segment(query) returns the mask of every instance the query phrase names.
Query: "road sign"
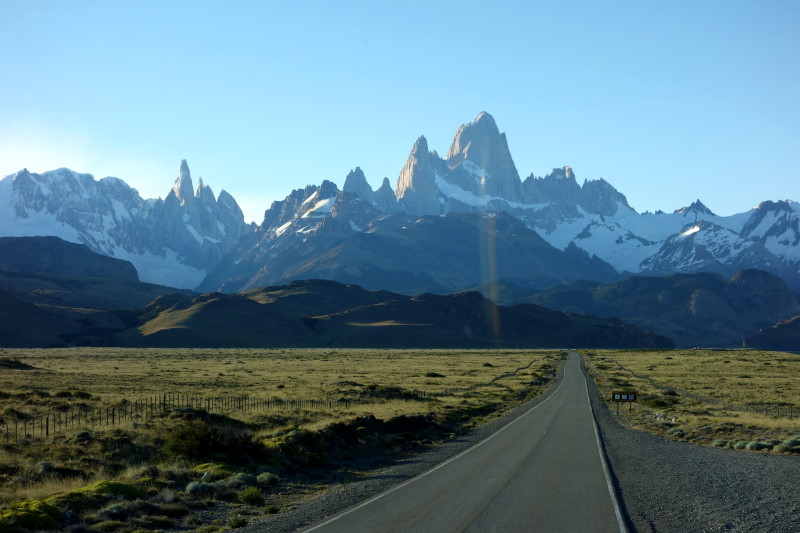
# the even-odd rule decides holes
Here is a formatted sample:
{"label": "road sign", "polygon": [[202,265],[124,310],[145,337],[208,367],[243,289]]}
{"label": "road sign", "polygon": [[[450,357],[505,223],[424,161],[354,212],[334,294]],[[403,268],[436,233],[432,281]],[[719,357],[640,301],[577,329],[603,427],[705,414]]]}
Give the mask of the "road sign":
{"label": "road sign", "polygon": [[637,402],[637,393],[633,392],[626,392],[616,391],[612,393],[612,400],[616,403],[617,407],[617,414],[619,414],[619,404],[623,402],[629,403],[630,409],[628,410],[632,411],[633,402]]}
{"label": "road sign", "polygon": [[633,402],[637,401],[637,394],[634,392],[622,392],[616,391],[612,393],[612,400],[616,402]]}

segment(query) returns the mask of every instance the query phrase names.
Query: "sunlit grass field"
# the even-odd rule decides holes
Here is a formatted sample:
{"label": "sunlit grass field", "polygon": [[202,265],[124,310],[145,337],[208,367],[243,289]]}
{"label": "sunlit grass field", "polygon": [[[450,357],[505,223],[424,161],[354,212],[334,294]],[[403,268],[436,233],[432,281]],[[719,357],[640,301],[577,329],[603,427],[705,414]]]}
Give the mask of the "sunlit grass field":
{"label": "sunlit grass field", "polygon": [[[169,513],[176,504],[186,516],[162,520],[177,528],[188,527],[211,531],[226,529],[232,513],[250,519],[287,508],[327,487],[326,475],[336,475],[339,483],[359,473],[325,466],[342,456],[370,468],[394,455],[407,453],[473,426],[543,392],[552,382],[551,373],[565,357],[563,351],[531,350],[207,349],[152,349],[72,348],[39,350],[0,349],[0,415],[12,428],[11,419],[79,407],[100,408],[170,395],[199,398],[238,396],[277,400],[351,400],[344,408],[340,402],[312,409],[289,409],[287,403],[273,402],[274,409],[224,410],[218,420],[179,409],[145,418],[126,419],[112,427],[70,427],[65,431],[42,439],[41,434],[16,441],[0,435],[0,507],[21,500],[51,501],[54,494],[75,492],[90,483],[112,481],[142,486],[142,479],[148,480],[146,500]],[[223,451],[207,457],[187,455],[168,450],[183,443],[172,436],[182,431],[192,439],[199,419],[205,420],[202,431],[220,432],[243,450],[241,458]],[[237,463],[214,485],[213,496],[202,496],[214,505],[199,504],[189,487],[204,475],[202,463],[210,460]],[[261,508],[240,504],[232,479],[275,471],[282,480],[277,484],[250,489]],[[379,429],[393,420],[404,420],[418,428],[405,433]],[[147,523],[132,515],[114,531],[149,529]],[[109,514],[98,507],[81,511],[82,518],[98,524]],[[376,462],[368,460],[371,455],[383,458]],[[331,427],[339,427],[334,438]]]}
{"label": "sunlit grass field", "polygon": [[[71,348],[39,350],[1,350],[0,358],[12,358],[35,368],[30,370],[13,370],[0,373],[0,392],[14,394],[29,391],[46,391],[54,397],[59,391],[86,391],[102,404],[113,404],[125,399],[132,401],[168,393],[202,397],[245,395],[262,398],[299,399],[337,399],[362,394],[364,390],[394,387],[431,393],[442,393],[449,389],[477,388],[474,393],[487,397],[523,387],[542,366],[553,363],[558,352],[522,350],[380,350],[358,349],[279,349],[273,350],[239,349],[212,350],[200,349],[143,349]],[[47,408],[52,402],[28,403],[29,409]],[[514,375],[498,379],[523,367],[527,368]]]}
{"label": "sunlit grass field", "polygon": [[[598,350],[584,352],[587,370],[600,380],[598,387],[606,399],[615,391],[635,390],[640,397],[631,410],[628,404],[620,406],[620,414],[634,426],[691,442],[741,448],[742,442],[773,443],[771,450],[781,452],[793,452],[777,442],[797,440],[800,430],[800,354],[751,350],[680,350],[664,351]],[[760,447],[754,443],[750,449]]]}

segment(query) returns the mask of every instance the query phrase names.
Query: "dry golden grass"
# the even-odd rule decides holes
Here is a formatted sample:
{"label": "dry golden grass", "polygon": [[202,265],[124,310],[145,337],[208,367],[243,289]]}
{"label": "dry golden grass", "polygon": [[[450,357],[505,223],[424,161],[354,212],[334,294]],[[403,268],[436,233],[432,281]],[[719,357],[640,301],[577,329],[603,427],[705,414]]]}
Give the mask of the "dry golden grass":
{"label": "dry golden grass", "polygon": [[[293,427],[314,431],[368,414],[386,420],[400,415],[497,412],[545,389],[539,378],[563,358],[563,352],[540,350],[410,350],[284,349],[256,350],[74,348],[40,350],[0,349],[0,359],[13,359],[35,368],[28,370],[5,370],[0,373],[0,413],[9,408],[35,416],[60,407],[82,403],[97,407],[112,405],[124,399],[134,401],[169,393],[206,398],[241,394],[264,399],[362,399],[365,390],[384,391],[393,387],[439,394],[435,399],[376,398],[372,403],[351,403],[347,409],[231,411],[225,414],[252,424],[254,439],[268,439],[277,430]],[[157,445],[180,420],[164,417],[150,420],[126,421],[111,429],[92,429],[92,445],[75,443],[75,427],[53,439],[40,439],[0,446],[0,466],[16,467],[22,472],[0,479],[0,502],[9,502],[23,498],[39,498],[96,480],[107,479],[125,481],[137,467],[136,460],[119,457],[109,459],[106,447],[122,435],[145,447]],[[90,481],[63,479],[23,482],[24,477],[41,461],[91,472]],[[292,490],[299,498],[321,487],[304,485]],[[116,471],[86,468],[93,462],[116,465]],[[480,422],[480,418],[461,419],[466,427]],[[169,464],[158,464],[163,471],[174,467]],[[496,409],[481,411],[492,404]]]}
{"label": "dry golden grass", "polygon": [[[533,363],[530,370],[552,361],[558,352],[523,350],[401,350],[285,349],[266,350],[246,349],[209,350],[201,349],[142,349],[72,348],[40,350],[2,350],[0,356],[17,359],[37,368],[33,370],[3,372],[0,376],[0,392],[17,393],[39,389],[55,393],[62,390],[84,390],[110,404],[123,399],[133,400],[168,393],[209,397],[225,395],[247,395],[263,398],[284,398],[335,399],[352,387],[343,381],[382,387],[396,386],[434,393],[450,388],[464,388],[485,384],[497,377]],[[429,378],[427,373],[441,374],[445,377]]]}
{"label": "dry golden grass", "polygon": [[[620,415],[631,425],[658,433],[699,443],[783,440],[800,435],[800,356],[788,353],[751,350],[683,350],[661,351],[600,350],[586,352],[586,366],[590,373],[602,381],[597,385],[606,399],[615,390],[634,390],[640,395],[631,412],[626,404],[620,407]],[[769,413],[741,411],[729,406],[748,405],[763,406]],[[794,417],[775,416],[775,407],[794,411]],[[677,396],[666,392],[667,388],[678,389]]]}

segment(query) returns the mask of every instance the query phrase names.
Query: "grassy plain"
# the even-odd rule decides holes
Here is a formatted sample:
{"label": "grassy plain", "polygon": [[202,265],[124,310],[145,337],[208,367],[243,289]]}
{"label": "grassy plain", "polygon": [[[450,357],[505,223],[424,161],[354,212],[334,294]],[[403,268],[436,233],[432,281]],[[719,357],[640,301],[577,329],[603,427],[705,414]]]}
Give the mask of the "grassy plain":
{"label": "grassy plain", "polygon": [[673,438],[701,444],[751,450],[769,450],[775,453],[800,453],[800,354],[751,350],[672,350],[668,351],[596,350],[584,351],[587,370],[600,381],[597,385],[605,399],[614,391],[636,391],[639,399],[632,407],[624,403],[619,410],[620,416],[630,425]]}
{"label": "grassy plain", "polygon": [[[16,443],[0,438],[0,506],[6,505],[6,519],[21,499],[56,505],[61,525],[70,510],[95,531],[133,531],[137,529],[221,530],[258,516],[286,509],[335,482],[346,482],[394,457],[418,451],[542,392],[550,384],[550,373],[564,357],[562,351],[526,350],[176,349],[130,349],[78,348],[38,350],[0,349],[0,418],[35,416],[76,406],[102,407],[171,393],[204,398],[243,395],[265,399],[359,400],[348,407],[235,411],[213,414],[180,408],[153,418],[132,420],[104,430],[81,427],[44,439],[38,436]],[[87,497],[87,483],[121,482],[146,491],[146,496],[127,503],[92,493]]]}

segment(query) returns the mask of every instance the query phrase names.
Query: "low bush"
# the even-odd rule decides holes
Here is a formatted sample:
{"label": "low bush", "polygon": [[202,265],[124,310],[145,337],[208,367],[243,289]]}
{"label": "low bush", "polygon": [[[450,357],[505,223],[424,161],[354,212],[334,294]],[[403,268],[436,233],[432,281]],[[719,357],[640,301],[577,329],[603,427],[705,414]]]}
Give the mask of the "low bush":
{"label": "low bush", "polygon": [[228,522],[228,527],[232,529],[240,528],[245,526],[249,523],[244,517],[231,517]]}
{"label": "low bush", "polygon": [[216,489],[215,485],[210,483],[196,481],[189,483],[186,487],[185,492],[192,497],[201,498],[211,497],[215,495]]}
{"label": "low bush", "polygon": [[169,435],[164,443],[163,452],[167,459],[183,458],[196,461],[224,460],[220,458],[229,458],[244,462],[263,453],[263,449],[253,441],[251,431],[243,424],[224,417],[213,417],[209,415],[208,419],[192,419],[179,424]]}
{"label": "low bush", "polygon": [[263,505],[264,499],[261,493],[257,487],[249,487],[244,489],[237,494],[237,500],[242,503],[247,505],[256,506]]}
{"label": "low bush", "polygon": [[219,484],[231,489],[239,489],[256,486],[258,482],[256,477],[250,474],[244,473],[236,473],[225,479],[218,482]]}
{"label": "low bush", "polygon": [[256,477],[258,486],[265,488],[275,486],[279,484],[280,480],[280,476],[272,472],[263,472]]}
{"label": "low bush", "polygon": [[176,524],[174,520],[166,516],[157,516],[143,516],[136,519],[135,523],[139,528],[151,531],[162,529],[169,529],[174,528]]}
{"label": "low bush", "polygon": [[158,506],[159,510],[159,514],[163,515],[168,517],[177,518],[185,516],[189,514],[189,509],[185,505],[177,503],[169,503]]}
{"label": "low bush", "polygon": [[133,517],[138,516],[157,513],[161,510],[156,506],[144,501],[134,501],[130,502],[113,503],[97,513],[96,518],[105,521],[126,521]]}

